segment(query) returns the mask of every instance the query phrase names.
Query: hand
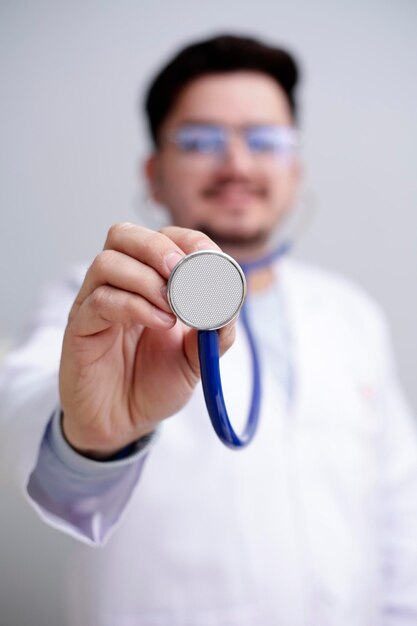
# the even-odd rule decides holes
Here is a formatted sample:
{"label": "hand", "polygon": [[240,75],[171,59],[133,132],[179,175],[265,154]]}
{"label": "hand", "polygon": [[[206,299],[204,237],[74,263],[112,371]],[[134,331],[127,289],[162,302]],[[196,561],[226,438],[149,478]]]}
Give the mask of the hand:
{"label": "hand", "polygon": [[[82,454],[99,459],[105,459],[135,440],[153,431],[160,421],[176,413],[187,403],[200,376],[196,331],[187,327],[175,318],[170,309],[166,293],[167,280],[174,266],[183,256],[199,249],[221,249],[202,232],[176,227],[167,227],[158,232],[128,223],[111,226],[103,250],[90,266],[70,312],[63,342],[59,376],[60,399],[63,412],[63,431],[68,442]],[[233,322],[219,331],[221,355],[233,344],[236,330]]]}

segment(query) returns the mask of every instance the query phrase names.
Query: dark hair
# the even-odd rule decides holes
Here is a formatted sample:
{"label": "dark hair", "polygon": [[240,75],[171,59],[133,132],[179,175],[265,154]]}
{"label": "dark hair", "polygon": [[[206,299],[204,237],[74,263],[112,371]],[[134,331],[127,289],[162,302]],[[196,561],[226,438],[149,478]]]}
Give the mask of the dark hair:
{"label": "dark hair", "polygon": [[194,43],[179,51],[176,55],[158,74],[150,84],[145,100],[145,108],[148,119],[150,135],[157,146],[160,127],[175,103],[182,89],[193,80],[203,75],[219,72],[223,73],[244,70],[252,70],[261,72],[270,76],[282,87],[288,99],[293,118],[297,119],[297,108],[294,92],[299,76],[299,70],[296,62],[292,55],[283,49],[270,46],[252,38],[230,35],[221,35],[202,41]]}

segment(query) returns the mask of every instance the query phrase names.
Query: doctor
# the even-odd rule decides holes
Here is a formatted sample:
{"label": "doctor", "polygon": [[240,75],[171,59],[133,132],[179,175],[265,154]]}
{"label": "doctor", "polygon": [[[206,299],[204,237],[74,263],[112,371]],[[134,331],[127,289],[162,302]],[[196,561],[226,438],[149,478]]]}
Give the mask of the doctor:
{"label": "doctor", "polygon": [[[273,236],[294,204],[302,174],[297,148],[296,63],[286,52],[246,38],[223,36],[200,42],[181,51],[155,78],[147,95],[146,108],[154,148],[145,168],[152,198],[168,210],[173,225],[158,232],[128,222],[111,226],[104,247],[88,268],[80,267],[46,292],[28,341],[9,355],[0,377],[0,469],[47,524],[74,537],[74,561],[69,565],[68,622],[72,626],[273,626],[417,625],[417,445],[414,421],[397,382],[385,319],[375,302],[346,279],[286,257],[252,272],[249,277],[249,312],[261,359],[263,391],[259,431],[249,447],[234,453],[220,444],[211,427],[201,390],[195,332],[175,320],[167,303],[166,284],[171,270],[184,255],[200,249],[221,249],[243,263],[259,259],[272,250]],[[229,411],[235,424],[246,417],[252,381],[248,349],[239,321],[220,331],[223,383]]]}

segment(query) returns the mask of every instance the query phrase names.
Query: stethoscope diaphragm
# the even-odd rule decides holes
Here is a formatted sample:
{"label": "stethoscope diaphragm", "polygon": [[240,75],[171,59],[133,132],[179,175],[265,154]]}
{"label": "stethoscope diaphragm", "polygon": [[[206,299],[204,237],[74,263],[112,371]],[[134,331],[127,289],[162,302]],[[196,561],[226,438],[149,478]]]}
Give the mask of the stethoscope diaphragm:
{"label": "stethoscope diaphragm", "polygon": [[169,278],[168,285],[168,299],[171,307],[176,316],[187,325],[198,330],[213,330],[221,328],[233,320],[238,314],[243,304],[246,293],[246,280],[243,271],[235,260],[227,254],[213,250],[202,250],[187,255],[175,266]]}

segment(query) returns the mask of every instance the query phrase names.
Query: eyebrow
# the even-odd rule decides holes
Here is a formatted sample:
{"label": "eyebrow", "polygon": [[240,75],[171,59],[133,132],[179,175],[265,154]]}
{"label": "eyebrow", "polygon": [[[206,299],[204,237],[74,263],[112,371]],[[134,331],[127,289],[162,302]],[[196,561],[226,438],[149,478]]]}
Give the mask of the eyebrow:
{"label": "eyebrow", "polygon": [[236,126],[244,128],[244,127],[261,126],[290,126],[286,123],[268,120],[256,120],[250,121],[240,125],[240,124],[237,125],[229,124],[211,119],[197,118],[192,118],[190,119],[185,119],[176,125],[176,127],[191,125],[216,126],[225,127]]}
{"label": "eyebrow", "polygon": [[177,126],[194,125],[202,125],[221,126],[225,124],[220,123],[222,122],[201,118],[193,118],[189,119],[186,119],[181,121]]}

